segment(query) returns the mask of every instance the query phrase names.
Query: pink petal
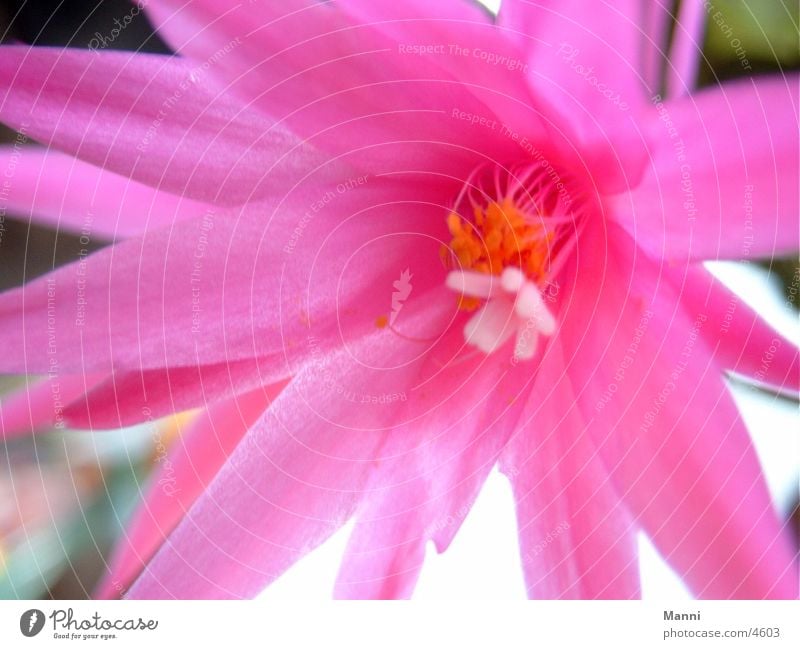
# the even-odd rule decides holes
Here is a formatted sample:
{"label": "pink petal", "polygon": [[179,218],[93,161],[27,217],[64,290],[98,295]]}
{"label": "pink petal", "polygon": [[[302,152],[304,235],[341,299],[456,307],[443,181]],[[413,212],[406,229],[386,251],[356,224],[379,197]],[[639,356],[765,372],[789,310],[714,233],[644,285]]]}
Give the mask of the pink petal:
{"label": "pink petal", "polygon": [[800,200],[798,153],[800,149],[797,109],[798,79],[797,75],[789,77],[747,80],[700,92],[692,96],[664,103],[662,109],[654,108],[645,125],[651,144],[651,165],[641,185],[629,194],[620,195],[609,202],[610,212],[653,257],[680,260],[731,259],[755,256],[768,257],[797,251],[800,246],[798,219]]}
{"label": "pink petal", "polygon": [[[0,322],[8,352],[0,357],[0,370],[21,373],[47,372],[53,356],[47,351],[54,343],[61,371],[112,373],[217,364],[259,358],[269,376],[284,376],[315,350],[323,351],[374,330],[376,318],[391,311],[392,284],[406,268],[414,275],[414,290],[419,296],[444,282],[444,268],[431,272],[431,260],[438,258],[439,239],[429,234],[441,226],[441,202],[421,185],[368,177],[348,190],[350,179],[343,175],[340,186],[310,183],[268,204],[251,204],[240,213],[225,212],[209,214],[117,244],[26,285],[0,295]],[[403,201],[408,193],[423,203]]]}
{"label": "pink petal", "polygon": [[115,239],[141,234],[147,230],[165,226],[177,221],[201,215],[210,208],[207,204],[155,190],[150,187],[83,162],[59,152],[30,147],[2,146],[0,150],[0,167],[8,171],[4,205],[9,213],[24,217],[30,217],[31,221],[88,237]]}
{"label": "pink petal", "polygon": [[643,3],[644,15],[641,21],[642,25],[644,48],[642,59],[642,73],[648,97],[658,94],[661,89],[662,81],[662,70],[668,59],[668,49],[669,31],[671,26],[673,3],[669,0],[657,0]]}
{"label": "pink petal", "polygon": [[154,554],[197,499],[205,490],[235,448],[246,431],[253,425],[283,388],[283,383],[264,389],[260,389],[214,405],[198,416],[163,458],[159,458],[160,468],[151,479],[143,502],[128,525],[127,534],[117,542],[111,564],[98,589],[97,596],[106,599],[123,595]]}
{"label": "pink petal", "polygon": [[[491,96],[507,107],[516,101],[516,121],[509,129],[529,138],[540,135],[540,116],[523,101],[528,95],[523,83],[517,83],[510,98],[502,99],[502,86],[495,82],[483,90],[480,83],[466,84],[449,74],[450,54],[417,54],[400,48],[420,44],[418,35],[413,41],[400,43],[384,30],[357,22],[337,3],[320,3],[307,0],[287,0],[281,3],[263,2],[227,7],[223,13],[215,0],[198,0],[189,4],[172,0],[149,2],[147,10],[162,37],[180,54],[202,62],[223,51],[210,71],[230,89],[319,148],[374,173],[403,171],[415,174],[432,173],[461,180],[486,156],[507,159],[519,154],[519,144],[499,128],[482,127],[471,122],[471,115],[497,121],[491,105],[480,98]],[[467,71],[476,67],[468,56],[457,58]],[[495,73],[495,66],[485,66],[484,76]],[[505,44],[495,38],[490,42],[502,48]]]}
{"label": "pink petal", "polygon": [[614,3],[577,0],[532,2],[525,0],[507,0],[502,3],[498,21],[500,26],[524,45],[527,51],[527,78],[535,96],[545,96],[552,107],[548,114],[562,115],[556,121],[559,128],[566,132],[572,146],[581,149],[581,164],[589,166],[601,190],[618,192],[637,183],[645,164],[644,146],[635,125],[638,114],[646,102],[646,92],[641,80],[643,41],[640,24],[644,18],[641,3],[637,0],[623,0]]}
{"label": "pink petal", "polygon": [[739,297],[730,291],[703,268],[693,266],[684,273],[675,271],[671,280],[681,296],[681,301],[686,312],[691,318],[704,313],[709,320],[701,333],[709,348],[713,350],[720,366],[728,370],[736,372],[778,391],[796,395],[800,392],[800,353],[796,345],[777,332]]}
{"label": "pink petal", "polygon": [[144,371],[127,371],[106,379],[74,403],[67,402],[63,414],[68,426],[87,429],[117,429],[190,409],[209,406],[213,403],[287,377],[285,369],[271,375],[269,367],[263,367],[255,358],[241,361],[193,367],[162,368]]}
{"label": "pink petal", "polygon": [[5,395],[0,403],[0,437],[10,437],[28,434],[40,428],[51,427],[63,428],[65,424],[64,410],[68,404],[80,398],[104,377],[97,375],[60,375],[56,373],[50,376],[36,381]]}
{"label": "pink petal", "polygon": [[426,542],[433,539],[442,553],[455,535],[514,428],[532,382],[529,368],[510,364],[511,355],[500,352],[491,357],[465,350],[461,327],[453,326],[448,335],[450,341],[434,355],[420,381],[420,386],[408,408],[418,414],[393,431],[386,443],[382,459],[368,485],[338,578],[335,594],[338,598],[369,599],[407,598],[411,595],[424,559]]}
{"label": "pink petal", "polygon": [[563,343],[573,354],[567,361],[567,370],[599,452],[622,498],[660,551],[698,598],[794,598],[799,594],[794,549],[774,511],[753,446],[701,333],[710,323],[684,311],[678,295],[655,264],[637,250],[630,239],[616,227],[610,228],[605,250],[601,231],[599,225],[587,231],[574,306],[565,316],[562,327]]}
{"label": "pink petal", "polygon": [[[544,0],[538,3],[525,0],[507,0],[502,3],[499,19],[501,25],[522,35],[528,46],[528,56],[531,67],[529,77],[535,85],[540,75],[553,81],[565,96],[576,96],[586,105],[593,106],[606,115],[614,115],[610,109],[619,110],[617,106],[610,104],[594,86],[588,83],[586,78],[571,68],[569,56],[576,63],[591,66],[599,82],[604,82],[632,106],[643,102],[645,95],[638,75],[640,70],[642,5],[638,0],[619,0],[613,4],[603,1],[588,4],[579,0]],[[570,46],[569,52],[563,46]]]}
{"label": "pink petal", "polygon": [[44,143],[63,150],[104,169],[183,196],[223,204],[236,204],[286,187],[290,180],[297,178],[297,157],[302,154],[307,163],[317,165],[319,159],[284,129],[253,113],[219,86],[212,83],[204,67],[174,57],[106,51],[99,53],[83,50],[3,45],[0,60],[0,120]]}
{"label": "pink petal", "polygon": [[401,3],[390,0],[345,0],[336,4],[357,23],[365,24],[389,37],[392,49],[402,57],[415,56],[403,48],[413,44],[441,44],[439,50],[415,55],[421,60],[416,62],[420,70],[437,70],[442,77],[459,83],[458,92],[468,92],[481,100],[486,114],[491,113],[500,118],[500,124],[492,127],[482,126],[493,137],[504,125],[509,131],[504,136],[511,138],[513,132],[530,136],[534,123],[538,128],[532,133],[547,137],[550,104],[529,92],[525,77],[526,65],[525,50],[505,32],[497,28],[489,12],[478,3],[461,0],[438,0],[434,3],[423,0],[405,0]]}
{"label": "pink petal", "polygon": [[[586,170],[602,192],[618,191],[635,183],[645,166],[645,149],[631,122],[620,119],[626,114],[618,111],[600,127],[595,122],[594,108],[590,102],[555,102],[549,88],[534,82],[532,90],[527,82],[531,73],[530,45],[543,42],[535,34],[533,39],[521,38],[514,25],[506,26],[501,16],[499,27],[490,20],[488,12],[476,3],[459,0],[441,0],[434,2],[419,0],[361,2],[357,0],[345,0],[336,4],[358,20],[391,37],[390,46],[400,52],[410,44],[444,43],[445,53],[416,57],[432,68],[431,74],[444,75],[480,100],[486,108],[478,108],[477,116],[491,113],[497,117],[478,124],[484,135],[481,145],[483,152],[496,151],[495,135],[519,145],[513,156],[539,154],[577,175]],[[458,113],[464,119],[475,111],[462,106]],[[579,123],[586,117],[592,122],[587,128]],[[423,69],[423,62],[418,61],[418,76]],[[491,153],[497,159],[504,154]]]}
{"label": "pink petal", "polygon": [[420,35],[419,29],[443,30],[439,33],[451,33],[462,27],[473,25],[493,25],[492,14],[478,3],[455,0],[443,0],[433,3],[422,0],[406,0],[401,3],[388,0],[374,0],[367,2],[360,0],[343,0],[340,4],[348,14],[356,18],[361,22],[372,25],[381,30],[401,37],[414,34]]}
{"label": "pink petal", "polygon": [[[420,361],[410,361],[429,345],[399,338],[390,343],[380,342],[385,332],[377,332],[351,349],[316,358],[314,363],[300,373],[247,434],[215,478],[131,589],[131,598],[215,598],[252,597],[341,526],[352,514],[361,497],[369,474],[379,462],[388,427],[401,420],[405,401],[419,374]],[[440,296],[410,320],[409,325],[442,328],[452,316],[452,305],[444,305]]]}
{"label": "pink petal", "polygon": [[700,70],[707,11],[702,0],[683,0],[680,4],[680,8],[675,24],[670,60],[667,66],[667,91],[670,98],[678,97],[687,94],[695,89]]}
{"label": "pink petal", "polygon": [[557,340],[548,348],[539,371],[539,377],[522,418],[522,425],[503,454],[501,468],[510,479],[516,500],[521,558],[529,597],[544,599],[624,599],[639,597],[640,593],[634,522],[625,504],[621,501],[607,470],[597,453],[596,445],[588,431],[589,425],[579,411],[569,378],[566,374],[561,342]]}
{"label": "pink petal", "polygon": [[334,592],[334,597],[338,599],[378,599],[382,600],[397,599],[409,599],[412,595],[424,562],[426,538],[422,527],[415,513],[391,516],[382,513],[383,500],[370,501],[361,511],[354,531],[351,536]]}

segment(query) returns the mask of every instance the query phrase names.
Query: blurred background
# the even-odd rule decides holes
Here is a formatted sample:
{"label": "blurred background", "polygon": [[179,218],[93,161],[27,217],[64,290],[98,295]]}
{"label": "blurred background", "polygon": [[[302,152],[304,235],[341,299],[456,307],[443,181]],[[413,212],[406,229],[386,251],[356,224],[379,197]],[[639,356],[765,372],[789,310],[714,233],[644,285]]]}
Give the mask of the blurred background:
{"label": "blurred background", "polygon": [[[181,433],[179,417],[160,421],[155,435],[151,425],[111,432],[58,430],[0,442],[0,598],[87,598],[101,574],[115,538],[120,534],[158,458],[157,444],[167,444]],[[524,598],[510,488],[500,476],[494,473],[447,554],[430,556],[417,589],[416,598],[438,599]],[[736,77],[797,70],[800,65],[799,4],[793,0],[713,0],[714,10],[723,14],[725,31],[712,19],[706,28],[700,83],[705,86]],[[734,394],[751,431],[779,514],[789,520],[800,545],[800,509],[798,503],[800,428],[796,401],[732,383]],[[132,5],[124,0],[1,0],[0,5],[0,42],[86,48],[97,33],[107,34],[117,19],[130,14]],[[800,344],[800,327],[797,316],[800,269],[797,259],[772,259],[759,264],[714,263],[711,270],[790,339]],[[78,257],[85,246],[74,236],[30,225],[23,215],[0,214],[0,290],[16,286]],[[264,594],[264,598],[328,599],[349,530],[345,528],[286,574]],[[641,541],[644,596],[655,598],[688,597],[686,590],[644,537]],[[136,15],[108,48],[166,53],[170,51],[152,31],[143,13]],[[25,382],[25,377],[0,377],[0,396]],[[749,63],[745,68],[731,43],[732,33],[741,43]],[[0,126],[0,142],[13,142],[16,134]],[[104,243],[93,239],[89,249],[99,249]],[[484,3],[494,11],[500,2],[488,0]]]}

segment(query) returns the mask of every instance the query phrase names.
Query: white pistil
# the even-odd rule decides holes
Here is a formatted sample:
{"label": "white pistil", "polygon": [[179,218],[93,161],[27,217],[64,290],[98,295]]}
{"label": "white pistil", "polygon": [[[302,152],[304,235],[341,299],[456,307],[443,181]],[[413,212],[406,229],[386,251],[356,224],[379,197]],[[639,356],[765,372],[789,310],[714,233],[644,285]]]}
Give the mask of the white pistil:
{"label": "white pistil", "polygon": [[503,289],[511,293],[517,293],[524,284],[526,280],[524,275],[521,270],[511,267],[505,269],[501,275],[500,281]]}
{"label": "white pistil", "polygon": [[524,320],[531,320],[536,322],[536,329],[544,335],[549,336],[555,331],[556,325],[555,320],[546,305],[536,285],[531,282],[526,282],[517,293],[516,308],[517,315]]}
{"label": "white pistil", "polygon": [[521,360],[530,360],[534,355],[538,345],[539,334],[535,330],[522,328],[518,331],[515,343],[514,353],[516,357]]}
{"label": "white pistil", "polygon": [[485,304],[475,313],[465,326],[464,333],[467,342],[488,354],[497,350],[516,334],[514,357],[527,360],[535,355],[539,335],[551,336],[556,328],[556,321],[546,304],[536,284],[528,279],[519,268],[510,267],[505,269],[499,278],[483,273],[471,271],[451,271],[446,280],[447,287],[466,296],[487,300]]}
{"label": "white pistil", "polygon": [[497,297],[488,301],[468,322],[465,326],[464,333],[466,341],[487,354],[491,354],[502,346],[517,330],[514,321],[514,302],[505,297]]}
{"label": "white pistil", "polygon": [[496,291],[499,283],[497,278],[486,274],[460,270],[458,271],[451,271],[446,278],[446,286],[451,289],[457,292],[483,299],[487,299],[492,296],[493,291]]}

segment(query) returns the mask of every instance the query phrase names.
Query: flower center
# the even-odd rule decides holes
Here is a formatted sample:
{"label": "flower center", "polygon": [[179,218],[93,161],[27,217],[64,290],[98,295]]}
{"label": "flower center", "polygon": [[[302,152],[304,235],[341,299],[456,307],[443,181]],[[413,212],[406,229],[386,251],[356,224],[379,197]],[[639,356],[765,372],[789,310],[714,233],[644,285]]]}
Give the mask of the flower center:
{"label": "flower center", "polygon": [[488,354],[496,351],[516,335],[515,359],[530,359],[535,355],[539,337],[552,335],[556,328],[556,321],[547,303],[553,298],[558,285],[549,280],[555,275],[575,237],[564,236],[567,228],[574,228],[571,200],[563,190],[564,186],[551,167],[539,163],[513,169],[495,168],[493,174],[480,174],[481,170],[476,170],[465,185],[447,218],[447,226],[452,238],[448,246],[441,246],[442,262],[450,269],[445,285],[459,294],[459,309],[474,312],[464,329],[465,340],[471,345]]}

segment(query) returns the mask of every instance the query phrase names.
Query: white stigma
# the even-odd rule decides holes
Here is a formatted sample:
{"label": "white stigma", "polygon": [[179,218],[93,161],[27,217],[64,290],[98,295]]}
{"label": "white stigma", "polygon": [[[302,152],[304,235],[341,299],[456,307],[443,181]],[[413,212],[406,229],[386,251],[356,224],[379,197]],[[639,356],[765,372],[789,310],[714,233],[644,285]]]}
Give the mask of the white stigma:
{"label": "white stigma", "polygon": [[499,277],[472,271],[451,271],[446,278],[447,287],[466,296],[487,300],[465,325],[464,332],[466,342],[489,354],[497,350],[516,334],[514,357],[523,360],[531,359],[536,351],[539,335],[551,336],[556,328],[556,321],[546,304],[536,284],[528,279],[519,268],[507,267]]}

